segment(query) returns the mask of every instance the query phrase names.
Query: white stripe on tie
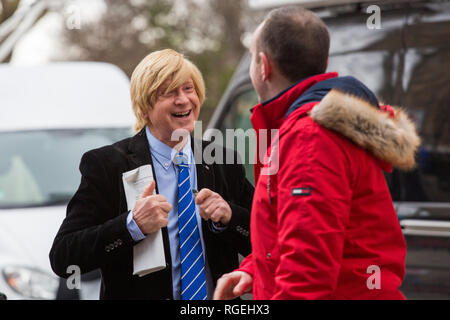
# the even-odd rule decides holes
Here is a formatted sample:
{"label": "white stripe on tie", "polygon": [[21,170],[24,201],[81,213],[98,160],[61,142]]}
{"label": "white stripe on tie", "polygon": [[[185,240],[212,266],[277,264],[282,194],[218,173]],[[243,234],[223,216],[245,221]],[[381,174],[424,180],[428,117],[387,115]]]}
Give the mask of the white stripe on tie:
{"label": "white stripe on tie", "polygon": [[[187,210],[190,206],[193,201],[193,197],[188,205],[182,212],[179,216],[178,218],[180,219],[181,217]],[[194,212],[195,214],[195,211]],[[181,234],[181,231],[180,232]]]}
{"label": "white stripe on tie", "polygon": [[178,200],[178,204],[179,203],[186,197],[186,194],[187,196],[190,191],[189,188],[186,193]]}
{"label": "white stripe on tie", "polygon": [[180,187],[191,177],[188,176],[182,183],[177,186]]}
{"label": "white stripe on tie", "polygon": [[192,300],[200,290],[206,283],[206,281],[203,282],[203,283],[199,288],[189,299],[190,300]]}
{"label": "white stripe on tie", "polygon": [[183,248],[183,247],[186,243],[191,237],[197,229],[198,227],[198,225],[196,225],[190,235],[188,236],[180,247],[180,249]]}
{"label": "white stripe on tie", "polygon": [[189,252],[184,258],[181,262],[182,264],[194,249],[199,242],[200,241],[200,237]]}
{"label": "white stripe on tie", "polygon": [[[197,279],[200,274],[202,274],[203,270],[204,270],[204,266],[203,266],[199,273],[197,275],[190,283],[183,291],[181,294],[183,295],[186,291],[192,284]],[[200,287],[201,288],[203,285]]]}
{"label": "white stripe on tie", "polygon": [[203,256],[203,253],[200,253],[199,257],[193,262],[191,266],[185,273],[181,278],[181,279],[185,279],[184,278],[196,263],[199,259],[199,258]]}

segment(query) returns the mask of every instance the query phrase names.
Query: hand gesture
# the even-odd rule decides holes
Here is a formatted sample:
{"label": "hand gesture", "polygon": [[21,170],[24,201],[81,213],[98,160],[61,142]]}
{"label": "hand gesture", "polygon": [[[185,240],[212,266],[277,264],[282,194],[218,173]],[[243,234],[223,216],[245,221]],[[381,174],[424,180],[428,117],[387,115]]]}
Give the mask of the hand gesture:
{"label": "hand gesture", "polygon": [[196,195],[195,200],[196,204],[199,205],[199,212],[202,218],[206,220],[210,219],[217,224],[219,222],[225,225],[229,223],[232,215],[232,211],[229,205],[219,194],[212,191],[210,189],[204,188]]}
{"label": "hand gesture", "polygon": [[224,275],[217,281],[217,285],[214,293],[213,300],[230,300],[238,297],[246,293],[251,291],[253,283],[253,277],[249,274],[245,272],[241,271],[235,271]]}
{"label": "hand gesture", "polygon": [[172,207],[172,205],[167,202],[164,196],[160,195],[153,195],[155,187],[155,181],[153,180],[140,196],[133,209],[133,218],[142,233],[146,235],[155,232],[168,225],[168,215]]}

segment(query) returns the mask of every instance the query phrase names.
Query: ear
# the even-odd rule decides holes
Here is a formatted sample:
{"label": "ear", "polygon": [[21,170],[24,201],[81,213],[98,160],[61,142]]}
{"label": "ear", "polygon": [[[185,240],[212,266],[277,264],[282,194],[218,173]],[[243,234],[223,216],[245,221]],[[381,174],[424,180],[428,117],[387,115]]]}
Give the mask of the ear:
{"label": "ear", "polygon": [[264,52],[260,52],[259,55],[261,63],[261,76],[263,81],[265,81],[269,79],[271,75],[272,71],[272,69],[271,62],[269,58]]}

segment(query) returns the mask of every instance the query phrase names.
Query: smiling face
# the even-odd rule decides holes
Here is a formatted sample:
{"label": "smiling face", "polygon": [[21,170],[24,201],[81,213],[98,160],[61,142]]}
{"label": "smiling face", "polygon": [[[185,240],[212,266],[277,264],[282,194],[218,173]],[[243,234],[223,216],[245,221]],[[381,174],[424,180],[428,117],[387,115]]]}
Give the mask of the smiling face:
{"label": "smiling face", "polygon": [[[171,147],[178,145],[177,141],[171,141],[172,135],[184,136],[188,133],[193,131],[195,122],[198,118],[200,108],[205,98],[205,84],[200,70],[190,61],[181,54],[171,49],[165,49],[149,53],[138,65],[131,76],[130,91],[133,109],[136,119],[134,129],[137,133],[147,126],[155,137]],[[185,132],[180,132],[176,129],[184,129]]]}
{"label": "smiling face", "polygon": [[152,108],[148,111],[147,116],[149,120],[148,126],[153,135],[159,140],[172,147],[176,145],[179,141],[171,141],[172,133],[178,129],[184,129],[191,133],[194,129],[194,122],[198,119],[200,108],[200,101],[195,88],[192,78],[190,78],[181,85],[171,90],[167,90],[172,82],[172,78],[168,78],[158,89],[156,95],[156,101]]}

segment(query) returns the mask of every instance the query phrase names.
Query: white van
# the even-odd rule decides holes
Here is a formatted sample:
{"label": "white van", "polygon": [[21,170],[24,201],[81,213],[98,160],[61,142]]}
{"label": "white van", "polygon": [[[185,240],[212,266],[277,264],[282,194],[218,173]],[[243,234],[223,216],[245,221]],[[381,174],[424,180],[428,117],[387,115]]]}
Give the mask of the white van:
{"label": "white van", "polygon": [[94,281],[82,277],[81,290],[68,290],[65,280],[57,278],[51,269],[48,255],[55,236],[66,214],[66,205],[78,187],[81,177],[78,167],[82,154],[88,150],[120,140],[133,134],[131,128],[134,121],[129,93],[129,79],[118,67],[109,64],[92,62],[69,62],[33,67],[19,67],[6,64],[0,66],[0,292],[6,294],[8,299],[51,299],[64,298],[99,299],[100,280],[98,276],[91,277]]}

